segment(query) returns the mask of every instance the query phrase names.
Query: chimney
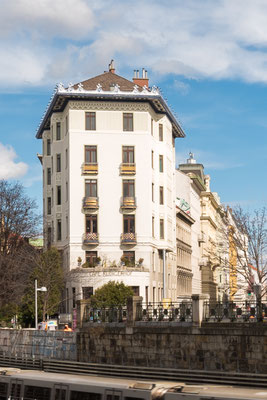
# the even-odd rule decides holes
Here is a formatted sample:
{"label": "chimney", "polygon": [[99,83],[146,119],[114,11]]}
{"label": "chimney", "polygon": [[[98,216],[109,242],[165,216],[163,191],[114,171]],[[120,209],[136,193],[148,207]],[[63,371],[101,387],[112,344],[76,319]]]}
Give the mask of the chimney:
{"label": "chimney", "polygon": [[139,77],[139,70],[134,70],[134,75],[133,80],[134,84],[141,86],[141,87],[146,86],[148,87],[149,78],[148,80],[147,75],[147,70],[144,69],[146,68],[142,68],[142,75],[143,76]]}
{"label": "chimney", "polygon": [[109,65],[109,72],[111,72],[115,74],[115,69],[114,60],[112,59]]}

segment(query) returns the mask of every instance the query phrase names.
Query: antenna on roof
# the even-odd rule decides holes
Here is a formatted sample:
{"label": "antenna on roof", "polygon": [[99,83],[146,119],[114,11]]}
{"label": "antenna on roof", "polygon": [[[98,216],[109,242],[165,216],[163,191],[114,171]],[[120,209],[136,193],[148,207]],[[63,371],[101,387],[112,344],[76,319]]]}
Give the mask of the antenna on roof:
{"label": "antenna on roof", "polygon": [[115,69],[114,60],[112,59],[109,65],[109,72],[115,73]]}

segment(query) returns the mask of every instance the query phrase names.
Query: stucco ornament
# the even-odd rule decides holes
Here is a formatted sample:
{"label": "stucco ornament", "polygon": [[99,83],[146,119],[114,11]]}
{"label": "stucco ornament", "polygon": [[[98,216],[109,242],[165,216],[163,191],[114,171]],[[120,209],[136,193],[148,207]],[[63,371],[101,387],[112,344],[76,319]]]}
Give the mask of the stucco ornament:
{"label": "stucco ornament", "polygon": [[159,94],[159,90],[154,84],[152,87],[152,93],[155,94]]}
{"label": "stucco ornament", "polygon": [[70,83],[68,85],[67,91],[69,92],[73,92],[74,90],[73,85],[74,84]]}
{"label": "stucco ornament", "polygon": [[66,92],[66,90],[63,84],[64,83],[59,82],[61,83],[58,83],[57,87],[57,91],[60,92]]}
{"label": "stucco ornament", "polygon": [[146,85],[144,85],[143,88],[142,93],[145,94],[149,93],[148,89]]}
{"label": "stucco ornament", "polygon": [[83,85],[84,84],[80,83],[78,85],[77,91],[82,92],[84,91]]}
{"label": "stucco ornament", "polygon": [[139,93],[139,89],[138,85],[134,85],[133,89],[133,93]]}
{"label": "stucco ornament", "polygon": [[103,91],[102,86],[99,82],[96,87],[96,91],[98,92],[102,92]]}
{"label": "stucco ornament", "polygon": [[115,94],[116,93],[120,92],[120,86],[117,84],[115,84],[114,89]]}

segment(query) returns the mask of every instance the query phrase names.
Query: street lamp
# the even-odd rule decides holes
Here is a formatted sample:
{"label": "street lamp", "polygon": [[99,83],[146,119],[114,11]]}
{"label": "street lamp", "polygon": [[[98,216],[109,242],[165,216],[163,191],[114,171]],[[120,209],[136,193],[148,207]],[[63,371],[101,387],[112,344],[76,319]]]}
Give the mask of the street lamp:
{"label": "street lamp", "polygon": [[38,288],[37,285],[37,279],[35,279],[35,328],[37,331],[38,327],[38,315],[37,298],[37,293],[38,291],[45,292],[47,291],[47,288],[43,286],[44,287]]}

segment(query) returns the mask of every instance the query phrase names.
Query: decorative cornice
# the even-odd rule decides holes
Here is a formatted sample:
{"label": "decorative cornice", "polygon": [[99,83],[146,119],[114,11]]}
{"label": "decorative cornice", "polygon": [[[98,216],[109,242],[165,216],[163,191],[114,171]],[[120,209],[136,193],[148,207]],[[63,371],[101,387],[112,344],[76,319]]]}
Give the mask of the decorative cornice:
{"label": "decorative cornice", "polygon": [[102,110],[129,111],[149,111],[149,105],[145,103],[125,102],[119,103],[121,102],[98,102],[70,101],[69,104],[69,108],[72,110]]}

